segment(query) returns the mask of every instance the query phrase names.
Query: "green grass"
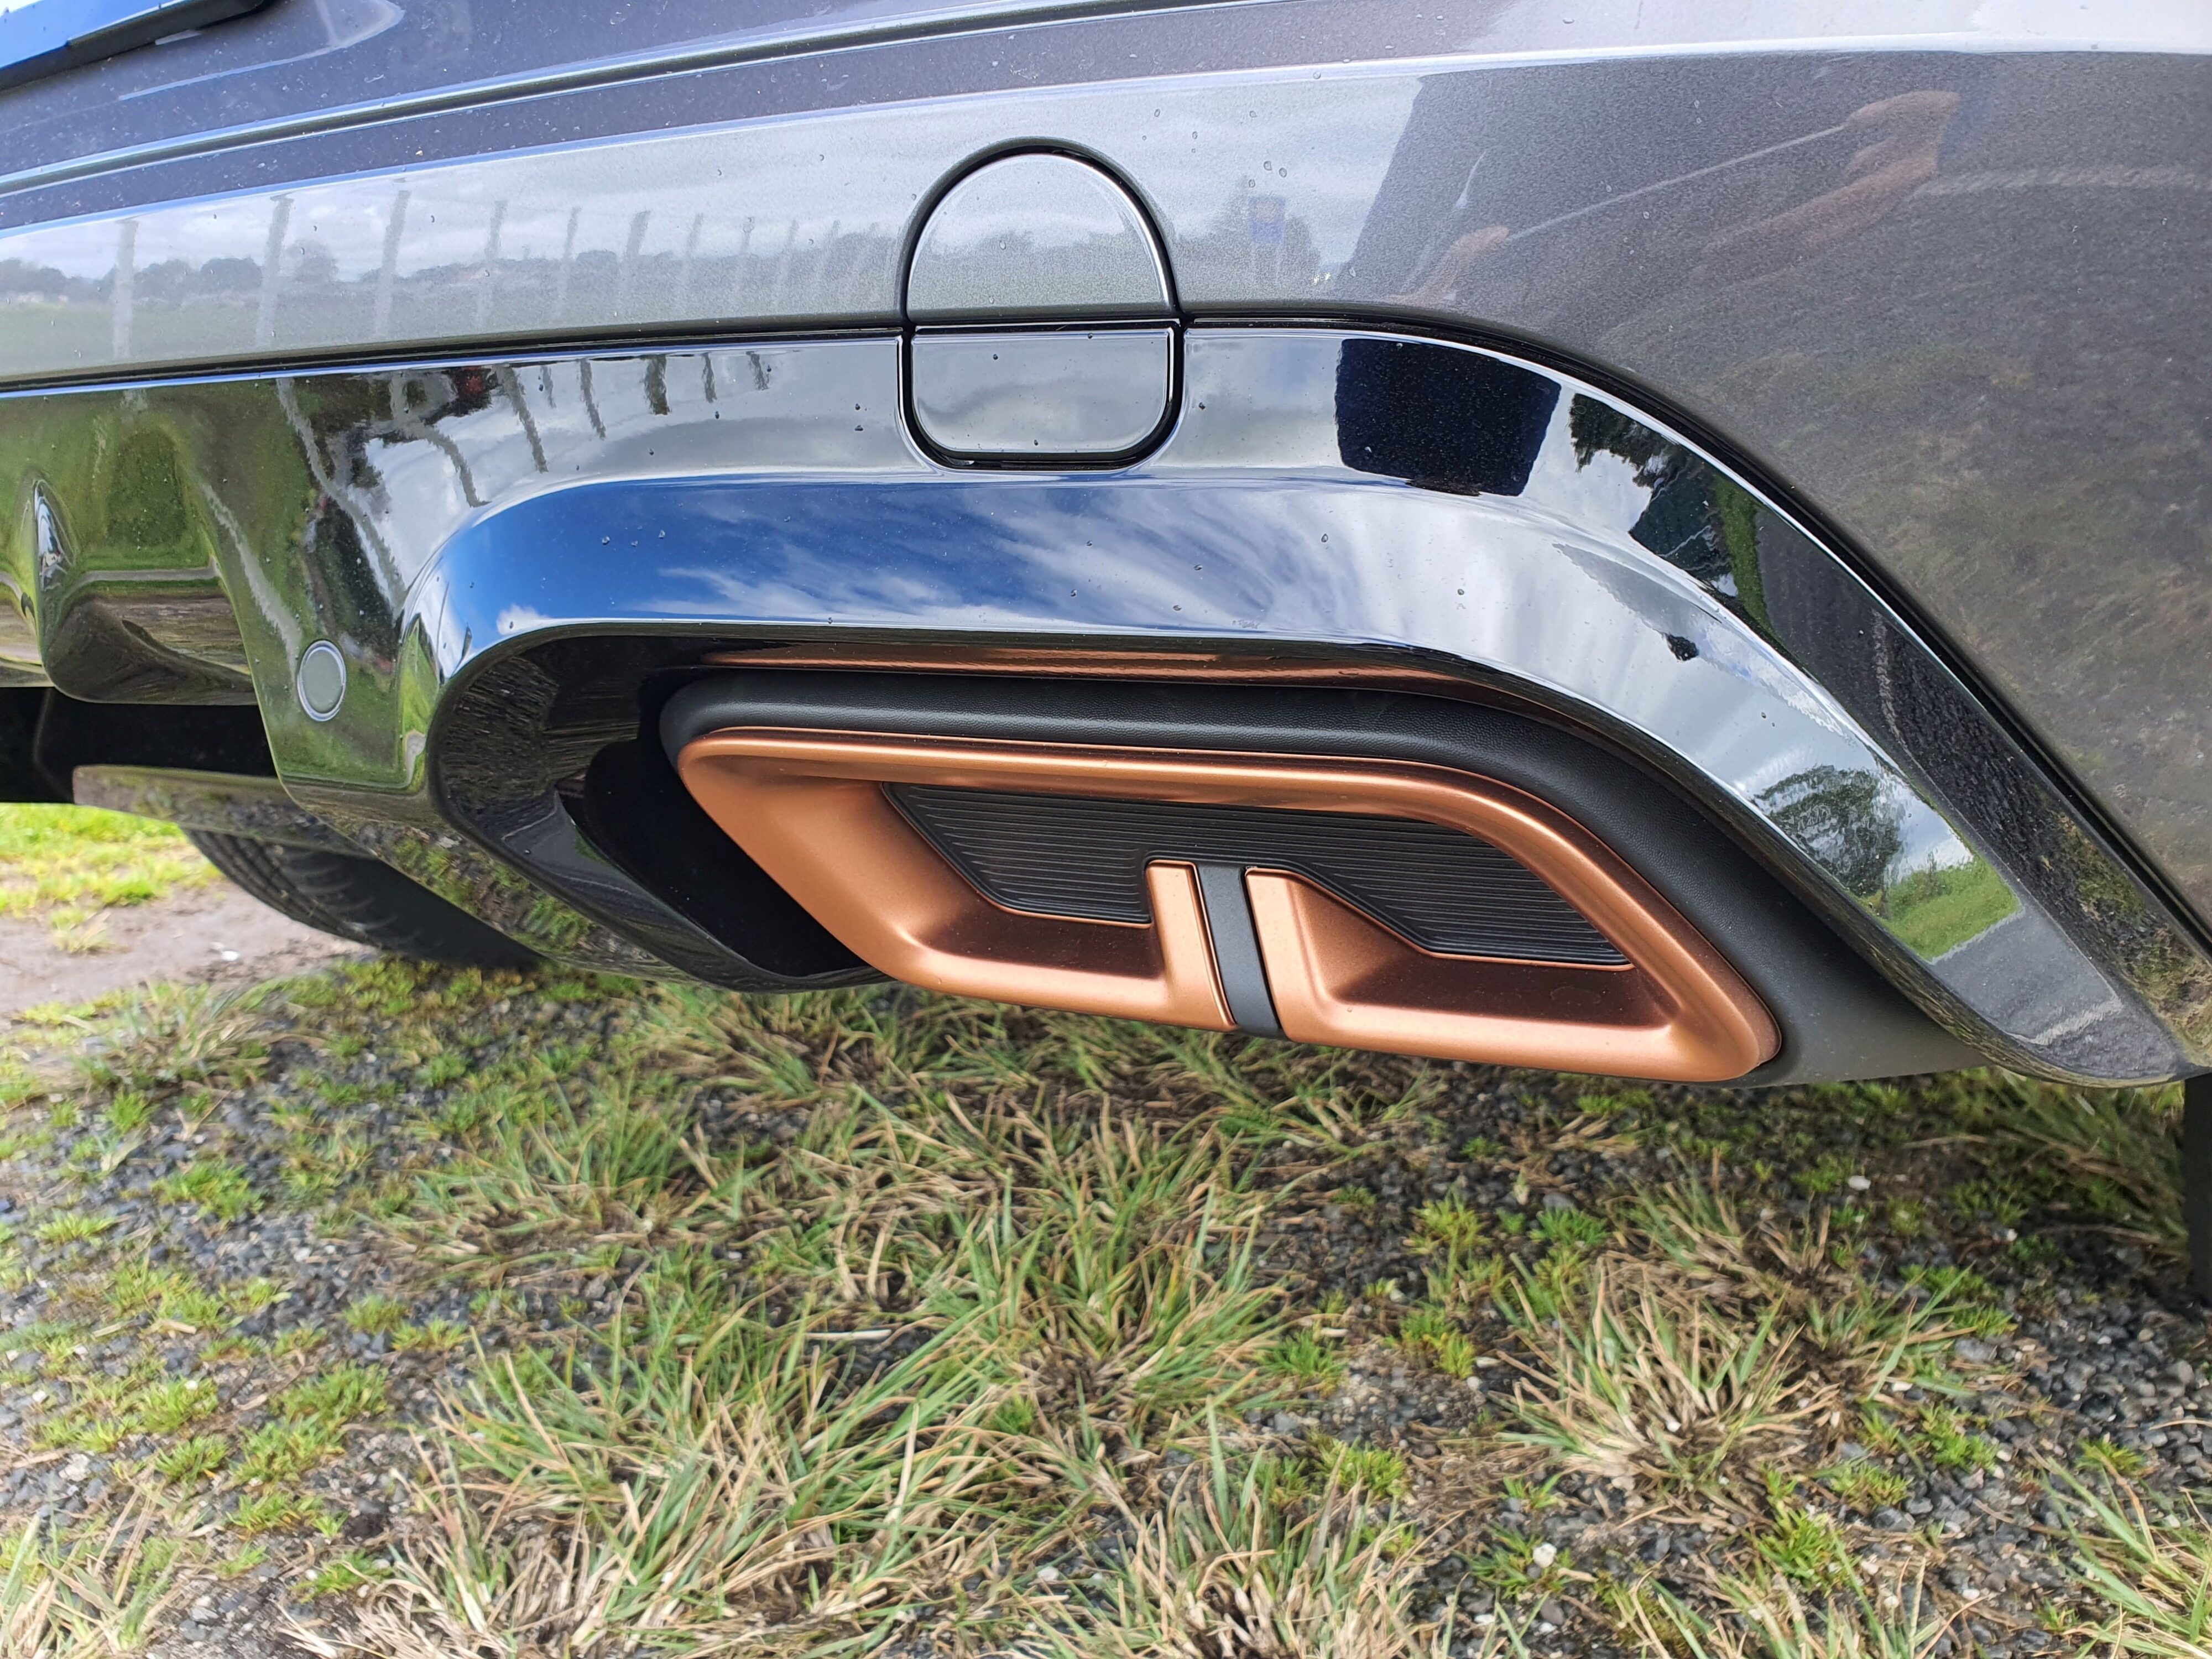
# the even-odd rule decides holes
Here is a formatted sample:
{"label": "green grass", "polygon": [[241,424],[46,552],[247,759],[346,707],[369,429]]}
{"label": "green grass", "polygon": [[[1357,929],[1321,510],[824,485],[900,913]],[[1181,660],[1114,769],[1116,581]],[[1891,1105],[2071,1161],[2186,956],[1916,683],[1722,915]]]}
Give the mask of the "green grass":
{"label": "green grass", "polygon": [[2212,1526],[2192,1501],[2158,1503],[2124,1484],[2109,1481],[2089,1484],[2063,1477],[2051,1494],[2079,1553],[2080,1571],[2094,1604],[2092,1612],[2069,1632],[2082,1639],[2081,1651],[2148,1656],[2152,1659],[2185,1659],[2212,1649]]}
{"label": "green grass", "polygon": [[171,1435],[215,1413],[218,1404],[214,1388],[204,1379],[194,1377],[167,1381],[148,1389],[133,1401],[127,1419],[137,1432],[157,1436]]}
{"label": "green grass", "polygon": [[1847,1571],[1850,1559],[1844,1539],[1835,1522],[1825,1515],[1779,1494],[1771,1496],[1773,1514],[1770,1525],[1752,1534],[1753,1554],[1768,1573],[1803,1589],[1824,1589],[1841,1581]]}
{"label": "green grass", "polygon": [[[2091,1096],[1988,1076],[1759,1094],[1588,1085],[1006,1010],[883,988],[746,1002],[702,988],[445,972],[384,961],[249,993],[161,990],[18,1028],[19,1066],[60,1079],[12,1097],[25,1149],[7,1179],[57,1183],[0,1252],[53,1304],[7,1337],[51,1397],[22,1419],[39,1451],[105,1453],[120,1471],[88,1539],[131,1502],[161,1572],[43,1534],[22,1548],[40,1587],[69,1583],[100,1642],[136,1604],[158,1624],[221,1577],[274,1571],[292,1598],[341,1597],[367,1650],[471,1653],[520,1630],[551,1651],[860,1653],[910,1644],[925,1625],[978,1652],[1429,1659],[1455,1645],[1504,1659],[1565,1606],[1562,1651],[1600,1634],[1647,1658],[1924,1659],[1931,1618],[1904,1593],[1941,1554],[1929,1534],[1885,1534],[1874,1567],[1854,1559],[1865,1522],[1933,1469],[1991,1500],[2057,1474],[2029,1449],[2002,1470],[1984,1429],[2014,1361],[1955,1352],[2040,1316],[2065,1258],[2019,1254],[2004,1229],[2162,1237],[2172,1091]],[[2131,1652],[2185,1618],[2191,1517],[2123,1496],[2161,1468],[2130,1447],[2089,1443],[2060,1458],[2111,1512],[2084,1508],[2067,1618],[2127,1624]],[[173,1229],[237,1236],[275,1224],[362,1247],[349,1301],[299,1294],[281,1252],[263,1280],[208,1283],[178,1265]],[[1549,1542],[1550,1509],[1706,1516],[1699,1560],[1651,1579],[1610,1540]],[[149,1179],[83,1152],[185,1124],[197,1137],[149,1218],[107,1225],[109,1193]],[[358,1553],[333,1535],[372,1474],[398,1529]],[[1395,1395],[1432,1413],[1402,1434],[1380,1414]],[[49,1600],[27,1651],[65,1651]],[[1431,1593],[1492,1595],[1477,1626]]]}
{"label": "green grass", "polygon": [[1699,1607],[1651,1578],[1610,1588],[1606,1598],[1636,1650],[1654,1659],[1931,1659],[1953,1623],[1936,1606],[1917,1570],[1893,1575],[1886,1582],[1867,1583],[1847,1559],[1830,1576],[1834,1593],[1820,1595],[1782,1571],[1717,1574]]}
{"label": "green grass", "polygon": [[226,1465],[229,1453],[229,1442],[221,1435],[200,1435],[171,1443],[149,1460],[154,1469],[166,1480],[182,1485],[205,1479]]}
{"label": "green grass", "polygon": [[240,1535],[249,1537],[319,1524],[328,1514],[319,1499],[289,1490],[274,1489],[249,1494],[240,1499],[229,1517],[229,1527]]}
{"label": "green grass", "polygon": [[1267,1367],[1305,1389],[1331,1390],[1342,1380],[1346,1366],[1337,1349],[1310,1329],[1297,1329],[1280,1340],[1268,1352]]}
{"label": "green grass", "polygon": [[299,1600],[311,1601],[324,1596],[345,1595],[379,1583],[389,1576],[389,1569],[375,1558],[362,1551],[349,1551],[322,1565],[301,1583],[297,1593]]}
{"label": "green grass", "polygon": [[1535,1235],[1548,1243],[1592,1248],[1605,1242],[1610,1231],[1602,1219],[1571,1206],[1547,1209],[1540,1214],[1534,1228]]}
{"label": "green grass", "polygon": [[1347,1492],[1363,1493],[1375,1499],[1391,1499],[1403,1495],[1408,1481],[1408,1468],[1403,1455],[1389,1448],[1362,1446],[1334,1441],[1322,1441],[1319,1448],[1322,1469],[1332,1486]]}
{"label": "green grass", "polygon": [[407,1310],[404,1303],[390,1296],[379,1292],[372,1292],[357,1298],[344,1311],[344,1322],[352,1330],[367,1334],[393,1335],[407,1324]]}
{"label": "green grass", "polygon": [[346,1362],[322,1371],[278,1395],[273,1403],[277,1413],[289,1419],[305,1419],[333,1430],[361,1418],[382,1412],[386,1405],[387,1380],[383,1370]]}
{"label": "green grass", "polygon": [[1825,1472],[1821,1477],[1844,1503],[1863,1513],[1903,1503],[1910,1487],[1902,1475],[1862,1458]]}
{"label": "green grass", "polygon": [[1130,1546],[1115,1568],[1079,1598],[1047,1613],[1041,1650],[1063,1659],[1164,1659],[1170,1655],[1354,1656],[1363,1659],[1442,1650],[1433,1627],[1414,1613],[1412,1595],[1419,1557],[1410,1529],[1389,1524],[1354,1494],[1334,1489],[1318,1495],[1261,1462],[1234,1461],[1216,1439],[1208,1452],[1155,1502],[1140,1502],[1117,1480],[1103,1482],[1102,1492],[1130,1528]]}
{"label": "green grass", "polygon": [[165,1201],[197,1206],[217,1222],[234,1221],[258,1208],[259,1199],[244,1171],[234,1164],[219,1160],[201,1160],[154,1182],[153,1195]]}
{"label": "green grass", "polygon": [[2107,1437],[2100,1436],[2084,1443],[2076,1451],[2077,1464],[2083,1469],[2122,1480],[2137,1478],[2146,1472],[2147,1460],[2141,1451],[2122,1445]]}
{"label": "green grass", "polygon": [[107,908],[149,902],[179,889],[206,884],[217,874],[174,826],[126,814],[66,805],[13,805],[0,810],[0,915],[40,915],[48,918],[56,941],[65,948],[98,948],[98,914]]}
{"label": "green grass", "polygon": [[240,1473],[242,1480],[276,1482],[291,1480],[319,1466],[342,1446],[340,1429],[322,1419],[312,1419],[304,1422],[271,1422],[248,1435],[240,1449]]}
{"label": "green grass", "polygon": [[115,1217],[73,1212],[59,1215],[39,1224],[33,1230],[34,1236],[42,1242],[50,1244],[84,1243],[98,1239],[115,1225]]}

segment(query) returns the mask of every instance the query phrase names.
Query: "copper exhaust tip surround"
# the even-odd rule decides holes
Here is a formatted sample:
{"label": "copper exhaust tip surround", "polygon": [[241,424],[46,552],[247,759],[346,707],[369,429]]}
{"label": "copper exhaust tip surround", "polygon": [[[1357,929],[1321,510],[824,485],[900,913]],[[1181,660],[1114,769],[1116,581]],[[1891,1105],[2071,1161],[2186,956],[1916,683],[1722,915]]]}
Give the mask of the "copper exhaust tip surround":
{"label": "copper exhaust tip surround", "polygon": [[[1778,1052],[1780,1035],[1764,1006],[1731,967],[1645,880],[1574,821],[1521,790],[1469,774],[1406,763],[995,742],[796,729],[731,728],[694,739],[678,757],[684,783],[725,831],[849,949],[893,978],[961,994],[1227,1031],[1254,994],[1238,986],[1237,963],[1255,939],[1276,1023],[1293,1040],[1495,1063],[1701,1083],[1739,1078]],[[1534,873],[1618,948],[1625,966],[1441,954],[1422,948],[1311,880],[1255,860],[1242,876],[1247,915],[1231,916],[1237,895],[1183,860],[1159,859],[1145,868],[1149,924],[1036,914],[994,902],[945,858],[893,803],[887,787],[898,785],[1406,818],[1441,825],[1490,843]],[[1233,928],[1249,928],[1245,945],[1231,949]]]}

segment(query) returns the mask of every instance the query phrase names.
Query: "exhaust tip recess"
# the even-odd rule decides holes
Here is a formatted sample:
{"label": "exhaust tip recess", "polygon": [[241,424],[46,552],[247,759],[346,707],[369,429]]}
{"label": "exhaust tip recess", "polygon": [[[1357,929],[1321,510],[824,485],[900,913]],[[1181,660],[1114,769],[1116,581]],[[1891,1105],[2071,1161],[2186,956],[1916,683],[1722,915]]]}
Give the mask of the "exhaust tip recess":
{"label": "exhaust tip recess", "polygon": [[1780,1030],[1761,1000],[1714,947],[1621,858],[1571,817],[1521,789],[1469,773],[1417,763],[734,726],[693,736],[676,756],[683,783],[726,833],[846,946],[884,974],[933,989],[1042,1006],[1442,1058],[1695,1083],[1741,1078],[1778,1052]]}

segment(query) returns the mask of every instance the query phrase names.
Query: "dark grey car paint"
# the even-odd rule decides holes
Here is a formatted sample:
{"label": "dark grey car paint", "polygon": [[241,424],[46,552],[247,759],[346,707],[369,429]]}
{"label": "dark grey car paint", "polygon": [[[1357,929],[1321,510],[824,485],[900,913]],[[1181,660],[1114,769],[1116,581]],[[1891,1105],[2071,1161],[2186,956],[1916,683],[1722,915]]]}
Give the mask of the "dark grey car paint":
{"label": "dark grey car paint", "polygon": [[[374,94],[353,46],[229,76],[224,112],[273,125],[265,141],[93,172],[69,124],[26,123],[11,161],[76,173],[0,198],[0,282],[36,292],[57,217],[113,215],[81,274],[48,288],[92,325],[89,345],[54,356],[42,310],[0,333],[0,356],[18,380],[126,373],[158,362],[352,357],[457,337],[537,339],[699,325],[893,320],[897,258],[914,206],[965,156],[1021,138],[1083,147],[1130,178],[1159,223],[1187,313],[1393,316],[1524,342],[1634,387],[1787,488],[1862,550],[2200,911],[2212,910],[2212,781],[2199,643],[2212,617],[2212,511],[2198,458],[2212,404],[2203,308],[2212,251],[2212,21],[2180,15],[2112,52],[2080,33],[2079,8],[2021,9],[2008,36],[1976,31],[1966,7],[1869,8],[1851,38],[1785,6],[1761,13],[1769,39],[1718,39],[1710,23],[1640,7],[1425,7],[1391,0],[1274,0],[944,33],[836,8],[817,27],[875,27],[844,46],[775,46],[797,20],[762,12],[760,40],[711,69],[578,68],[589,46],[556,29],[479,51],[474,27],[392,35],[426,54],[401,88],[434,105],[440,85],[559,69],[564,88],[310,131],[314,110]],[[247,190],[207,228],[206,257],[113,326],[122,221],[151,242],[159,204]],[[185,88],[125,103],[106,143],[188,149],[212,115]],[[371,214],[357,260],[318,263],[310,180],[353,177],[320,198]],[[703,283],[701,191],[727,191],[717,224],[791,227],[761,249],[738,240]],[[624,49],[724,26],[662,11]],[[516,250],[526,213],[571,228],[568,245]],[[37,117],[81,75],[0,101]],[[434,194],[452,184],[447,226],[434,236]],[[238,28],[297,28],[298,8]]]}

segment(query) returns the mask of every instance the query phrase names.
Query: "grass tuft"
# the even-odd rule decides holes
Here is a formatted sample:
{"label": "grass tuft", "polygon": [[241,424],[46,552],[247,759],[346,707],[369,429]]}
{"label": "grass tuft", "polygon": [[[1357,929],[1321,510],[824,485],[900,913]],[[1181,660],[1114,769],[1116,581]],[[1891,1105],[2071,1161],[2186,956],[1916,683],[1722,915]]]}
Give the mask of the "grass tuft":
{"label": "grass tuft", "polygon": [[1407,1528],[1378,1524],[1351,1495],[1333,1488],[1317,1496],[1285,1492],[1259,1463],[1236,1468],[1216,1439],[1210,1455],[1187,1469],[1155,1510],[1140,1510],[1116,1482],[1103,1486],[1124,1519],[1131,1541],[1118,1568],[1069,1606],[1048,1613],[1048,1651],[1066,1659],[1184,1659],[1192,1655],[1280,1656],[1282,1659],[1393,1659],[1446,1651],[1447,1634],[1412,1611],[1419,1559]]}

